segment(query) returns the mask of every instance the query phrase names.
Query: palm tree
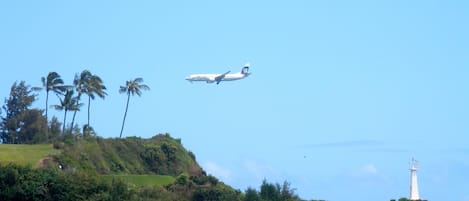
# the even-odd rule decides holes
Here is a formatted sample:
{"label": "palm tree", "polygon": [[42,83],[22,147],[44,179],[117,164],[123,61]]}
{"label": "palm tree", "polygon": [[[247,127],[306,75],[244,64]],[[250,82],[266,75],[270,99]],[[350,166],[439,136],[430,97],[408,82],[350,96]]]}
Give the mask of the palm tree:
{"label": "palm tree", "polygon": [[[49,92],[52,91],[56,93],[57,94],[63,94],[67,87],[65,86],[63,81],[58,73],[54,72],[49,72],[47,76],[48,77],[41,77],[42,87],[33,87],[32,89],[35,91],[39,91],[44,89],[46,92],[46,101],[45,114],[46,122],[48,122],[48,109],[49,105],[48,104],[48,100]],[[49,126],[47,126],[46,133],[46,138],[48,138]]]}
{"label": "palm tree", "polygon": [[105,84],[104,86],[103,82],[100,77],[96,75],[92,75],[86,86],[87,88],[86,93],[88,96],[88,112],[87,125],[90,126],[90,109],[91,99],[95,100],[95,95],[96,95],[101,98],[104,99],[107,94],[105,91],[106,89]]}
{"label": "palm tree", "polygon": [[[75,104],[79,104],[80,99],[82,94],[85,93],[86,89],[85,85],[86,85],[87,80],[89,80],[92,75],[89,71],[85,70],[79,75],[77,74],[76,73],[73,83],[77,92],[77,103]],[[74,111],[74,112],[71,125],[72,127],[73,128],[76,115],[77,111]]]}
{"label": "palm tree", "polygon": [[81,95],[76,94],[78,95],[74,97],[75,101],[74,104],[75,102],[75,104],[72,111],[74,111],[73,114],[71,125],[72,130],[74,128],[74,124],[75,118],[77,112],[81,110],[80,109],[83,105],[84,104],[79,102],[80,96]]}
{"label": "palm tree", "polygon": [[120,138],[121,138],[124,127],[125,121],[127,114],[129,104],[130,96],[131,94],[132,96],[136,94],[139,96],[141,96],[142,92],[141,90],[150,90],[150,89],[147,85],[143,84],[140,84],[144,81],[143,80],[142,78],[137,78],[133,80],[126,81],[126,86],[120,86],[119,92],[122,93],[127,93],[127,100],[126,107],[124,115],[121,129],[120,134]]}
{"label": "palm tree", "polygon": [[60,105],[54,105],[54,108],[57,110],[64,110],[64,116],[62,133],[66,132],[65,131],[66,119],[68,110],[69,111],[75,111],[79,110],[80,104],[77,104],[77,97],[73,97],[74,90],[67,90],[64,95],[64,96],[63,100],[61,97],[57,95],[58,96],[60,101]]}
{"label": "palm tree", "polygon": [[[74,84],[78,93],[78,100],[80,99],[82,94],[84,94],[88,95],[88,112],[87,125],[90,126],[90,107],[91,99],[93,99],[94,101],[95,95],[103,99],[107,94],[105,91],[106,89],[100,77],[96,75],[91,74],[91,72],[87,70],[84,70],[80,75],[76,75],[74,80]],[[74,121],[76,113],[75,111],[74,116],[72,121]]]}
{"label": "palm tree", "polygon": [[49,72],[47,76],[48,77],[41,77],[42,87],[42,89],[45,89],[46,93],[46,103],[45,114],[46,120],[48,117],[48,100],[49,92],[52,91],[56,93],[57,94],[61,94],[66,90],[66,86],[64,85],[64,81],[61,79],[59,74],[55,72]]}

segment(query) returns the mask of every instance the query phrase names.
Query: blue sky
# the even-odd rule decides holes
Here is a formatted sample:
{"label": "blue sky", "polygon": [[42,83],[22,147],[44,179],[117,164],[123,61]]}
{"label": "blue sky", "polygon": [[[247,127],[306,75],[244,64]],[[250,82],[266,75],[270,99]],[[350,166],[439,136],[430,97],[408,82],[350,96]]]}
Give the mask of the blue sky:
{"label": "blue sky", "polygon": [[[17,80],[24,80],[32,86],[40,85],[40,78],[52,70],[58,72],[70,84],[75,74],[87,69],[101,77],[108,88],[107,99],[92,101],[91,124],[101,137],[118,137],[126,100],[117,90],[126,80],[141,77],[152,90],[131,99],[124,135],[147,137],[166,132],[182,140],[185,147],[196,154],[198,162],[210,173],[236,188],[258,187],[263,179],[274,182],[289,181],[302,198],[338,201],[386,200],[409,196],[409,162],[413,156],[420,161],[419,181],[421,197],[430,200],[468,201],[469,134],[469,78],[469,29],[469,4],[465,1],[243,1],[173,1],[169,2],[143,1],[0,1],[0,66],[3,75],[0,81],[0,95],[7,98],[11,85]],[[252,75],[244,80],[219,84],[187,83],[183,77],[193,73],[220,73],[240,70],[245,62],[250,62]],[[77,116],[79,125],[86,123],[86,111]],[[43,93],[34,106],[44,108],[45,101]],[[50,110],[52,114],[62,119],[62,113]],[[52,96],[51,103],[59,101]]]}

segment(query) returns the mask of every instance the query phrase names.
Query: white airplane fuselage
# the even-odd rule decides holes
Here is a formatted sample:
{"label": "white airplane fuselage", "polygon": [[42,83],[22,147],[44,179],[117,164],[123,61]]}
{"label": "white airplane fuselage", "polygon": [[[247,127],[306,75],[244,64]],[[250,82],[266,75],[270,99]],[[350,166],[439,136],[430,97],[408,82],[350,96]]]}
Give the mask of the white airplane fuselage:
{"label": "white airplane fuselage", "polygon": [[193,74],[185,78],[189,81],[191,82],[196,81],[203,81],[208,83],[212,83],[216,82],[218,84],[222,81],[232,81],[242,79],[250,75],[249,71],[248,73],[249,65],[250,64],[246,64],[242,69],[240,72],[234,73],[229,73],[230,71],[227,72],[223,74]]}

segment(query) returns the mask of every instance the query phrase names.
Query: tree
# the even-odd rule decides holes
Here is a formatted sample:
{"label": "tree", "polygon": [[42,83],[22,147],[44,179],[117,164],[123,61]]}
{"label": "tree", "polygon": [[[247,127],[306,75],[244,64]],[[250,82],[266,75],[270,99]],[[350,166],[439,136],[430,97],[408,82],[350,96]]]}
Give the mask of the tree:
{"label": "tree", "polygon": [[42,115],[42,111],[38,110],[31,111],[29,108],[35,100],[37,94],[32,94],[32,90],[30,86],[26,85],[22,80],[19,84],[16,82],[12,85],[9,98],[5,100],[5,105],[2,107],[5,112],[5,117],[2,117],[2,121],[0,125],[0,135],[3,143],[13,144],[20,143],[24,143],[26,139],[28,144],[33,137],[38,133],[43,131],[42,128],[46,129],[47,125],[40,125],[46,123]]}
{"label": "tree", "polygon": [[22,113],[20,117],[21,121],[21,129],[19,130],[18,141],[21,143],[31,144],[43,142],[48,142],[48,135],[46,134],[47,128],[47,122],[42,110],[34,109],[30,109]]}
{"label": "tree", "polygon": [[64,98],[59,97],[60,101],[60,105],[54,105],[54,108],[57,110],[63,110],[64,112],[64,116],[62,133],[65,133],[65,129],[67,113],[69,111],[77,111],[81,105],[76,103],[78,101],[77,97],[73,97],[74,90],[67,90],[65,94],[64,93]]}
{"label": "tree", "polygon": [[[298,195],[295,194],[295,189],[291,189],[290,186],[290,182],[289,184],[286,180],[281,187],[278,183],[272,184],[274,183],[269,183],[265,180],[264,180],[261,185],[259,194],[260,200],[279,201],[299,201],[301,200]],[[247,188],[246,192],[246,198],[248,195],[248,191],[250,197],[253,197],[253,199],[257,199],[256,197],[255,190]]]}
{"label": "tree", "polygon": [[[76,104],[79,104],[81,99],[81,95],[85,92],[86,89],[85,86],[86,79],[87,81],[91,75],[90,71],[84,70],[80,75],[76,74],[74,79],[73,84],[77,93],[77,100]],[[72,129],[74,127],[74,123],[77,111],[74,111],[74,113],[72,119],[71,125]]]}
{"label": "tree", "polygon": [[261,198],[261,199],[265,200],[274,201],[280,201],[281,193],[280,195],[280,190],[281,188],[279,184],[273,184],[269,183],[265,180],[264,180],[260,188],[260,192],[259,194]]}
{"label": "tree", "polygon": [[[54,72],[49,72],[47,76],[48,77],[41,77],[42,87],[43,88],[35,88],[36,90],[40,90],[44,89],[46,92],[46,98],[45,117],[47,122],[48,120],[48,109],[49,105],[48,104],[49,96],[49,92],[52,91],[56,93],[57,94],[61,94],[66,90],[66,86],[65,86],[63,81],[58,73]],[[49,131],[47,127],[46,133],[46,137],[47,137]]]}
{"label": "tree", "polygon": [[63,81],[58,73],[54,72],[49,72],[47,76],[48,77],[42,77],[41,79],[42,85],[42,89],[45,89],[46,93],[46,105],[45,112],[46,120],[48,117],[48,106],[49,92],[52,91],[56,93],[57,94],[61,94],[66,90],[66,86],[65,86]]}
{"label": "tree", "polygon": [[62,125],[56,116],[53,116],[51,119],[49,124],[48,135],[52,141],[57,140],[61,133],[61,127]]}
{"label": "tree", "polygon": [[192,201],[242,201],[241,192],[220,184],[220,185],[205,187],[207,186],[196,188],[192,196]]}
{"label": "tree", "polygon": [[97,136],[96,132],[95,132],[94,128],[88,125],[84,125],[82,130],[83,130],[82,132],[84,137]]}
{"label": "tree", "polygon": [[300,198],[294,193],[295,189],[290,188],[290,183],[286,181],[284,181],[284,182],[281,189],[281,200],[289,201],[300,200]]}
{"label": "tree", "polygon": [[[106,88],[103,83],[103,82],[99,76],[91,74],[91,72],[87,70],[85,70],[80,73],[80,75],[76,74],[74,81],[74,85],[78,94],[78,101],[80,100],[82,94],[86,94],[88,97],[88,112],[87,125],[90,126],[90,107],[91,99],[95,100],[95,95],[103,99],[108,94],[105,92]],[[72,126],[73,126],[73,122],[75,118],[76,113],[75,111],[72,122]],[[78,106],[78,102],[76,103]]]}
{"label": "tree", "polygon": [[131,94],[132,96],[136,94],[139,96],[141,96],[142,92],[142,90],[150,90],[150,88],[146,85],[140,83],[143,83],[143,79],[141,78],[136,78],[133,80],[126,81],[126,85],[124,86],[120,86],[119,92],[121,93],[125,93],[127,94],[127,98],[126,107],[124,115],[121,129],[120,134],[120,138],[122,137],[122,133],[123,131],[129,104]]}
{"label": "tree", "polygon": [[254,189],[250,187],[247,187],[249,188],[245,191],[245,195],[244,200],[247,201],[261,201],[260,197],[257,191]]}

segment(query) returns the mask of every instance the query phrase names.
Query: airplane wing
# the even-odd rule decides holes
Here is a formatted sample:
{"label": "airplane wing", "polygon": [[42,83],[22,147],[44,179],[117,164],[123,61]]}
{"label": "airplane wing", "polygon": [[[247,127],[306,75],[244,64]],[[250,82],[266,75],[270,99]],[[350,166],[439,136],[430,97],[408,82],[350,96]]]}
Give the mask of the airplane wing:
{"label": "airplane wing", "polygon": [[227,72],[216,77],[215,78],[216,84],[219,84],[226,75],[230,73],[230,71],[227,71]]}

